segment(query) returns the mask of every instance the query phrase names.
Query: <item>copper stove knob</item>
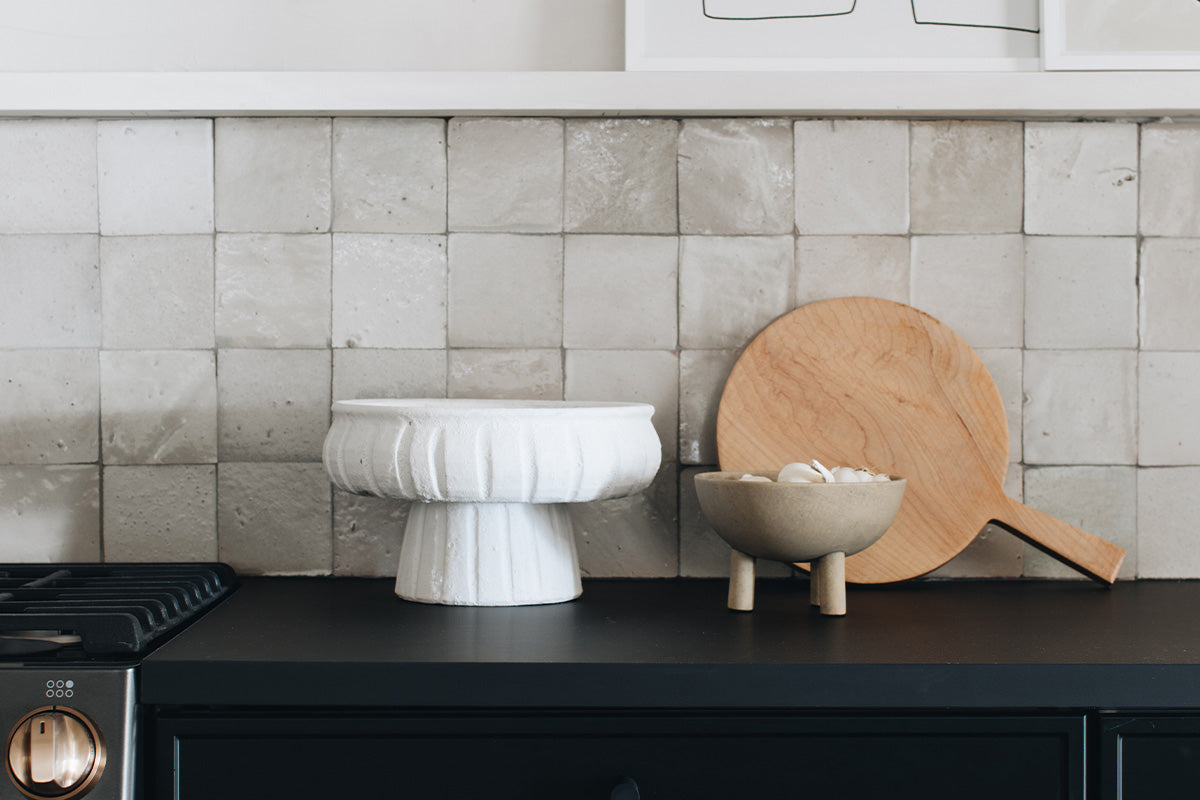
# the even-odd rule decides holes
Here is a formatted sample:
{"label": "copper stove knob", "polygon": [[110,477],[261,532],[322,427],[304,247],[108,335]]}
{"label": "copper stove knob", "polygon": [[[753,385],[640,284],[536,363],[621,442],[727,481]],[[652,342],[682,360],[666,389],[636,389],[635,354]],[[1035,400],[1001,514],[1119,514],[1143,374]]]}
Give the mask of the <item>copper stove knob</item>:
{"label": "copper stove knob", "polygon": [[23,794],[31,798],[61,798],[65,800],[82,796],[92,789],[102,773],[106,758],[103,741],[98,729],[85,715],[73,709],[62,707],[46,707],[31,712],[21,719],[10,733],[6,748],[6,766],[10,779]]}

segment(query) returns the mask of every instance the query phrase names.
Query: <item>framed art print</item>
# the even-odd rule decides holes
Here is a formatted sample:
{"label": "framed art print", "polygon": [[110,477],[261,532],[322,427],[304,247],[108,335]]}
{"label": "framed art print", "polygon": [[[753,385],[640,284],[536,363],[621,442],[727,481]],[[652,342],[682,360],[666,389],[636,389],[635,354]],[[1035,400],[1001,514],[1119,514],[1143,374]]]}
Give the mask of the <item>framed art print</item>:
{"label": "framed art print", "polygon": [[1195,0],[1042,0],[1042,41],[1044,68],[1048,70],[1175,70],[1200,69],[1200,3]]}
{"label": "framed art print", "polygon": [[626,0],[626,69],[633,70],[893,70],[931,71],[986,70],[990,71],[1039,70],[1039,0]]}

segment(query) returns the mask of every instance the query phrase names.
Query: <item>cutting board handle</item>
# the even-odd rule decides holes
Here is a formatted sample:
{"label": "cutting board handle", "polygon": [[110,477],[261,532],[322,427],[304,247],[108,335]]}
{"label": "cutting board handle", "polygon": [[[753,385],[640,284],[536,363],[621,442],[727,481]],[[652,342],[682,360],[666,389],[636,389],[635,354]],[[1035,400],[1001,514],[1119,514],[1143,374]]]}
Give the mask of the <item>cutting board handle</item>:
{"label": "cutting board handle", "polygon": [[1124,559],[1125,549],[1011,498],[1005,497],[1004,508],[992,521],[1042,551],[1093,579],[1108,584],[1114,583]]}

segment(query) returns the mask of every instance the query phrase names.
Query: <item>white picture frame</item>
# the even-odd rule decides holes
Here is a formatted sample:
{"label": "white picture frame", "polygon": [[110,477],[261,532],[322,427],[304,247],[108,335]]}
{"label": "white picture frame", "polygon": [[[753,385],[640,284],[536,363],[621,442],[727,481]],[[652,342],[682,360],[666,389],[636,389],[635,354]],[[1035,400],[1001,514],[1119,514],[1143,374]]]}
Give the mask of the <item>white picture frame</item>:
{"label": "white picture frame", "polygon": [[1041,69],[1039,0],[788,0],[626,0],[626,70],[921,71],[1036,71]]}
{"label": "white picture frame", "polygon": [[1200,3],[1181,0],[1042,0],[1042,52],[1044,69],[1054,71],[1075,70],[1200,70]]}

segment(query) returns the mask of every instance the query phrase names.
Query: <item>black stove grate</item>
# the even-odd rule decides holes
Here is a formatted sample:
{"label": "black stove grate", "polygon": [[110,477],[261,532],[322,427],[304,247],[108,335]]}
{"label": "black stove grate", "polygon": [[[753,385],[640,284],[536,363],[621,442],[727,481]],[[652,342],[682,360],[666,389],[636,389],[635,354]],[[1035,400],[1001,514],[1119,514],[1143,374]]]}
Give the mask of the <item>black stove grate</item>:
{"label": "black stove grate", "polygon": [[218,563],[120,564],[28,564],[0,565],[0,637],[12,645],[48,650],[50,644],[81,649],[84,654],[97,656],[142,653],[155,640],[188,622],[191,618],[230,592],[237,583],[232,568]]}

